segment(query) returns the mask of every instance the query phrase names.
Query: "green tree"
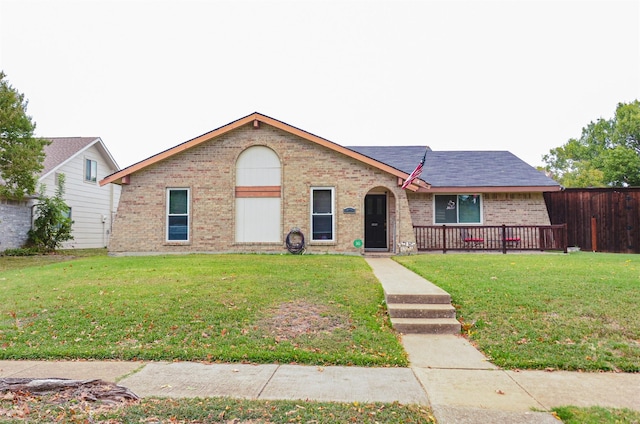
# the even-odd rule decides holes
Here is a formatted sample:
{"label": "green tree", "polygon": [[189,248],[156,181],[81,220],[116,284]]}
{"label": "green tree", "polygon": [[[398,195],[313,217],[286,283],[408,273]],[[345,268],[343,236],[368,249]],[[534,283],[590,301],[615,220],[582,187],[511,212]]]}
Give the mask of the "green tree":
{"label": "green tree", "polygon": [[44,146],[50,142],[43,139],[33,137],[35,125],[30,116],[26,115],[27,103],[23,95],[10,85],[4,72],[0,71],[0,196],[20,199],[26,195],[34,193],[36,189],[38,174],[42,169],[45,155]]}
{"label": "green tree", "polygon": [[[52,198],[41,193],[36,204],[36,217],[33,228],[28,233],[28,243],[42,251],[53,251],[60,247],[63,242],[74,239],[71,234],[73,222],[69,216],[70,208],[63,199],[65,178],[64,174],[59,174],[55,194]],[[39,192],[43,193],[46,191],[46,187],[42,184]]]}
{"label": "green tree", "polygon": [[619,103],[616,110],[615,117],[607,120],[601,118],[582,129],[582,136],[577,139],[571,139],[562,146],[550,150],[550,153],[544,156],[545,167],[559,183],[567,187],[640,186],[640,101],[636,100],[629,103]]}

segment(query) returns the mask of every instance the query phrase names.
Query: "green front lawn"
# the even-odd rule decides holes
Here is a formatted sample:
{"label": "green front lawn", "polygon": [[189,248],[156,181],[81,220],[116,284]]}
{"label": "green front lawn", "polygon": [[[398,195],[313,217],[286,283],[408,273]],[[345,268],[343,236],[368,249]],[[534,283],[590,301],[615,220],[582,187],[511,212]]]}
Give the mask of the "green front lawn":
{"label": "green front lawn", "polygon": [[[391,366],[407,366],[406,355],[389,325],[381,288],[362,258],[338,256],[204,255],[111,258],[101,250],[26,258],[0,257],[0,359],[95,358],[265,362]],[[407,256],[396,259],[451,293],[466,335],[497,364],[509,368],[541,368],[640,371],[640,256],[581,253],[536,255],[455,254]],[[23,394],[25,399],[3,399],[0,403],[0,418],[23,415],[32,422],[50,422],[54,408],[59,422],[77,422],[85,418],[135,422],[153,416],[160,422],[199,422],[216,418],[220,420],[351,422],[435,422],[428,409],[414,405],[244,401],[225,399],[147,399],[125,408],[97,410],[75,401],[61,406]],[[553,409],[566,422],[638,422],[638,411],[568,407]]]}
{"label": "green front lawn", "polygon": [[[0,359],[93,358],[97,359],[182,360],[236,362],[330,364],[374,366],[407,366],[406,355],[390,325],[384,304],[382,288],[362,258],[342,256],[242,255],[203,255],[128,257],[109,257],[101,255],[62,260],[34,258],[33,266],[20,267],[1,265],[16,262],[16,258],[0,258],[0,313]],[[26,265],[29,258],[20,258]]]}
{"label": "green front lawn", "polygon": [[553,411],[560,420],[565,424],[604,424],[608,423],[615,424],[636,424],[640,423],[640,411],[627,409],[619,409],[595,407],[586,408],[572,407],[565,407],[553,408]]}
{"label": "green front lawn", "polygon": [[497,365],[505,368],[583,370],[598,370],[636,372],[640,371],[640,255],[589,253],[581,252],[568,254],[433,254],[397,257],[397,261],[423,276],[451,294],[466,336]]}

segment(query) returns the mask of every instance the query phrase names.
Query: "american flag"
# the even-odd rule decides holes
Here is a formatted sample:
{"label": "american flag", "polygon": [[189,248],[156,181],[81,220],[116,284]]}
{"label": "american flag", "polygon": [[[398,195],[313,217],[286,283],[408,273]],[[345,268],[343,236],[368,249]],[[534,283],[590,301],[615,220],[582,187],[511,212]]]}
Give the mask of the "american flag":
{"label": "american flag", "polygon": [[402,189],[406,189],[413,181],[421,175],[426,158],[427,151],[425,151],[425,153],[419,164],[416,167],[406,180],[402,186]]}

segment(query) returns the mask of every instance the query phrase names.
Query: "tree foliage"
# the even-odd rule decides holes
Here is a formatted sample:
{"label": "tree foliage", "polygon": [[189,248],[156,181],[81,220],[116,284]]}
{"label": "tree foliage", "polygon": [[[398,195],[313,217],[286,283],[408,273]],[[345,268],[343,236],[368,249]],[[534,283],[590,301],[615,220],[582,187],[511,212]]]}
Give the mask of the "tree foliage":
{"label": "tree foliage", "polygon": [[[33,228],[28,233],[28,243],[42,251],[53,251],[60,247],[63,242],[73,239],[71,234],[73,222],[69,216],[70,208],[63,199],[65,178],[64,174],[59,174],[57,184],[55,195],[51,197],[41,194],[38,198],[36,205],[36,217]],[[42,185],[40,191],[41,193],[45,192],[46,187]]]}
{"label": "tree foliage", "polygon": [[577,139],[571,139],[561,147],[551,149],[549,153],[542,158],[546,164],[546,168],[558,182],[567,187],[640,186],[640,101],[636,100],[628,103],[619,103],[616,110],[615,117],[607,120],[601,118],[583,128],[581,137]]}
{"label": "tree foliage", "polygon": [[5,73],[0,70],[0,196],[20,199],[27,194],[31,194],[35,192],[39,173],[42,169],[45,155],[44,148],[48,141],[33,137],[35,125],[30,116],[26,114],[27,102],[22,94],[12,87],[6,79]]}

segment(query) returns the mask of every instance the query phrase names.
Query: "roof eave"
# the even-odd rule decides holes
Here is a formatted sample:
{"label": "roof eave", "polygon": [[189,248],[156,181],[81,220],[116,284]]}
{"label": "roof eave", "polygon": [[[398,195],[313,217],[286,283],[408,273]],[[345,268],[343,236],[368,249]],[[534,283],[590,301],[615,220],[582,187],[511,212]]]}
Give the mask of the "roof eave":
{"label": "roof eave", "polygon": [[531,193],[536,192],[547,192],[560,191],[562,186],[558,185],[556,186],[467,186],[463,187],[455,186],[442,186],[436,187],[432,186],[427,192],[438,193],[518,193],[527,192]]}
{"label": "roof eave", "polygon": [[283,122],[256,112],[190,140],[189,140],[112,174],[106,177],[98,183],[102,186],[110,183],[121,184],[127,184],[130,175],[152,165],[205,142],[243,126],[253,122],[261,122],[343,154],[378,169],[400,178],[407,179],[409,174],[347,148]]}

